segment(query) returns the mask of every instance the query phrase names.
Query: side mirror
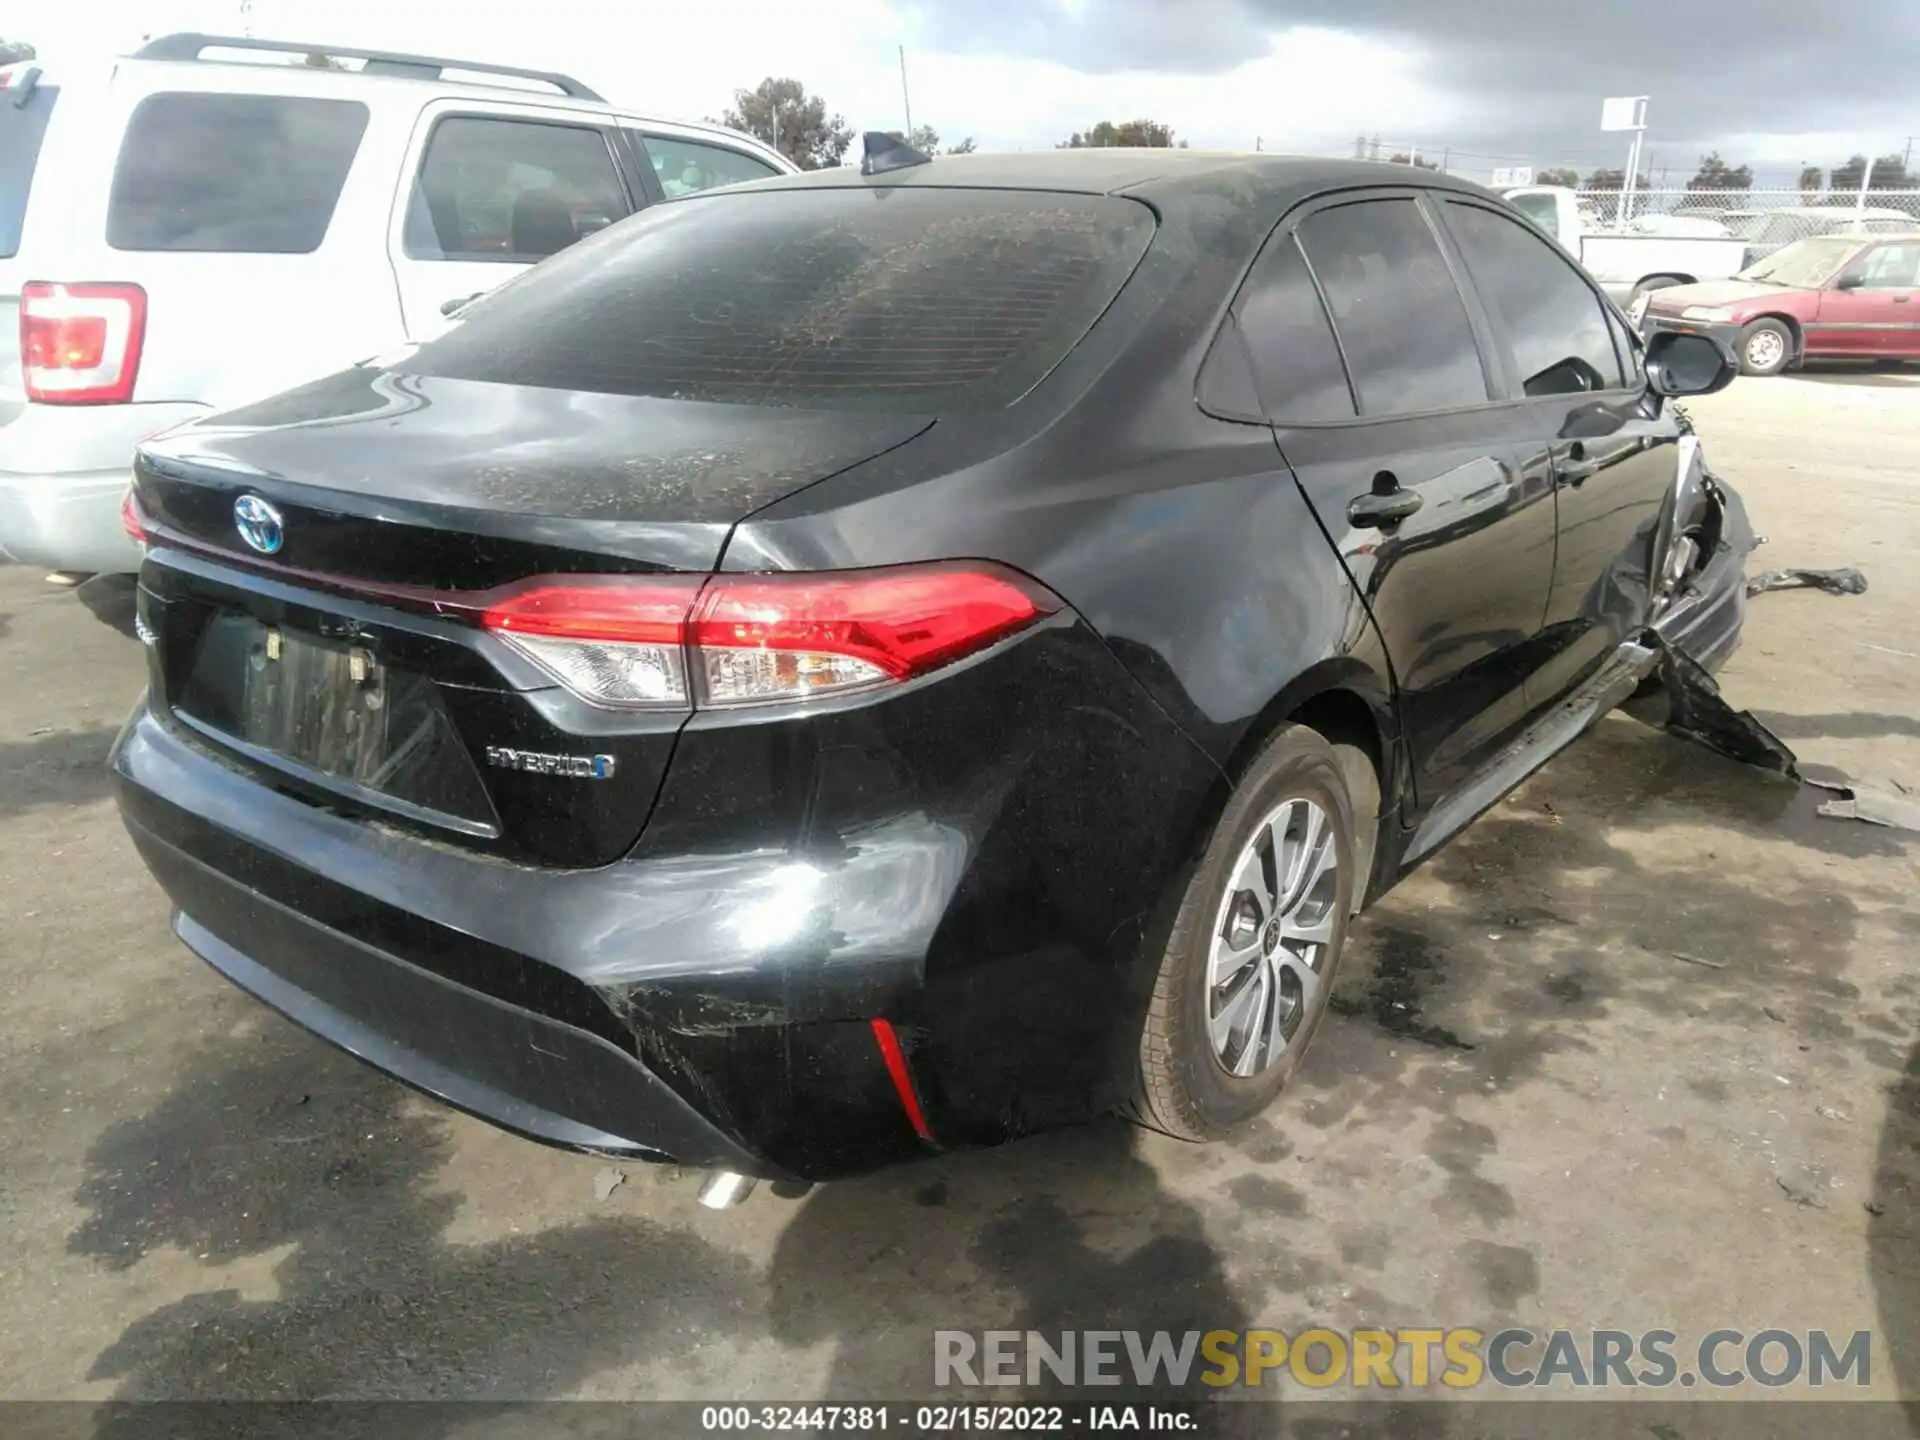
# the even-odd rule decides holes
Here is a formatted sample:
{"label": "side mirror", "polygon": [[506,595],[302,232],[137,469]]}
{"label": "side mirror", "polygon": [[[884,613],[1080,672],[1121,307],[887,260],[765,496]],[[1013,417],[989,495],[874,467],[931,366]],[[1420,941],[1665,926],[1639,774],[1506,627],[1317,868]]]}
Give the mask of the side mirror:
{"label": "side mirror", "polygon": [[1832,288],[1839,291],[1856,290],[1864,287],[1866,282],[1864,275],[1858,272],[1849,272],[1837,277],[1832,283]]}
{"label": "side mirror", "polygon": [[1711,394],[1723,389],[1738,375],[1738,368],[1732,356],[1715,340],[1703,335],[1661,331],[1654,334],[1647,342],[1644,363],[1650,387],[1657,394],[1668,398]]}

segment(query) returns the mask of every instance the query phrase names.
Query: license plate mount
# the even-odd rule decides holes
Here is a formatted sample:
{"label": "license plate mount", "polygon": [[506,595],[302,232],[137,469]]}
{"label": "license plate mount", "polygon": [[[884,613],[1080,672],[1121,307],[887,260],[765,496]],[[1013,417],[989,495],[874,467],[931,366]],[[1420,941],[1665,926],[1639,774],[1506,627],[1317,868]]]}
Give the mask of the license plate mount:
{"label": "license plate mount", "polygon": [[247,649],[238,738],[302,764],[363,783],[371,782],[386,756],[391,707],[388,670],[367,646],[326,640],[274,624],[256,623]]}

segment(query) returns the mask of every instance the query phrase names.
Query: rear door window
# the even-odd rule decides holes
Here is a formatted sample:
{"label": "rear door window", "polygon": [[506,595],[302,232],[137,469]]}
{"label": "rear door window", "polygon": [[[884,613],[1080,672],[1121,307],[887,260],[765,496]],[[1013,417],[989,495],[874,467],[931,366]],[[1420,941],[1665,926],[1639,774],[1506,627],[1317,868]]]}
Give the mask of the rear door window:
{"label": "rear door window", "polygon": [[1035,384],[1080,341],[1127,281],[1155,233],[1152,210],[1120,197],[902,186],[719,191],[648,209],[631,222],[533,270],[477,307],[449,332],[425,345],[401,368],[423,374],[606,394],[906,413],[985,409],[1008,405]]}
{"label": "rear door window", "polygon": [[727,185],[768,178],[781,172],[770,164],[730,148],[669,136],[647,135],[642,137],[645,152],[667,198],[672,199]]}
{"label": "rear door window", "polygon": [[356,101],[280,96],[163,92],[145,98],[133,111],[114,173],[107,217],[107,242],[115,250],[296,254],[316,251],[325,236],[369,119],[367,107]]}
{"label": "rear door window", "polygon": [[1351,374],[1361,414],[1370,418],[1455,408],[1489,401],[1489,392],[1470,319],[1437,240],[1415,200],[1395,198],[1345,204],[1310,214],[1295,232],[1321,286]]}
{"label": "rear door window", "polygon": [[45,132],[59,93],[57,86],[37,85],[23,96],[17,91],[0,91],[0,259],[12,258],[18,253],[33,179]]}
{"label": "rear door window", "polygon": [[1351,420],[1356,412],[1344,365],[1317,286],[1292,234],[1276,237],[1252,271],[1233,309],[1256,377],[1263,409],[1276,423]]}
{"label": "rear door window", "polygon": [[432,130],[410,198],[405,233],[405,253],[411,259],[534,263],[627,216],[633,209],[605,133],[595,127],[493,117],[453,116],[440,120]]}
{"label": "rear door window", "polygon": [[1515,373],[1525,396],[1532,397],[1622,388],[1624,379],[1601,299],[1566,259],[1515,221],[1486,208],[1450,201],[1443,208],[1479,294],[1499,322],[1511,349]]}

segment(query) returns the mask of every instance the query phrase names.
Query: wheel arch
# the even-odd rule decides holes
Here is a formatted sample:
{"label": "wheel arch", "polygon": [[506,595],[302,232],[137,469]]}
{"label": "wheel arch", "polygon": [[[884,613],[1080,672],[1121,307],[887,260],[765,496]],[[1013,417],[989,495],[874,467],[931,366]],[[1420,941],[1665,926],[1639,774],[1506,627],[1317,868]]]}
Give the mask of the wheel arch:
{"label": "wheel arch", "polygon": [[1225,768],[1229,781],[1237,783],[1261,748],[1286,724],[1310,727],[1334,746],[1355,810],[1358,872],[1364,881],[1355,887],[1353,906],[1360,908],[1373,894],[1384,816],[1396,809],[1398,724],[1394,714],[1391,683],[1351,656],[1326,660],[1298,676],[1271,699],[1249,723],[1231,751]]}
{"label": "wheel arch", "polygon": [[1785,326],[1789,334],[1792,350],[1789,363],[1803,359],[1805,352],[1805,331],[1803,323],[1797,318],[1784,312],[1766,312],[1753,316],[1743,323],[1742,327],[1765,320],[1775,321]]}

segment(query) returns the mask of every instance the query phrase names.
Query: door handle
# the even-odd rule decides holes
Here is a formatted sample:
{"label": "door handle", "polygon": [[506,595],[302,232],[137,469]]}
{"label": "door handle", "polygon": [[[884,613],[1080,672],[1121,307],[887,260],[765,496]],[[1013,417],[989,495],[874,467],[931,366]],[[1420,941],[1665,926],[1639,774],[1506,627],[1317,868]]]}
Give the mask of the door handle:
{"label": "door handle", "polygon": [[1583,442],[1575,441],[1569,446],[1564,459],[1556,462],[1555,467],[1556,478],[1560,484],[1577,489],[1598,470],[1598,464],[1588,461],[1586,448]]}
{"label": "door handle", "polygon": [[1909,303],[1911,296],[1903,293],[1892,295],[1892,303],[1901,304]]}
{"label": "door handle", "polygon": [[1353,498],[1347,509],[1348,523],[1357,528],[1391,528],[1417,512],[1425,501],[1419,492],[1400,488],[1397,479],[1389,472],[1383,472],[1375,477],[1373,492]]}

